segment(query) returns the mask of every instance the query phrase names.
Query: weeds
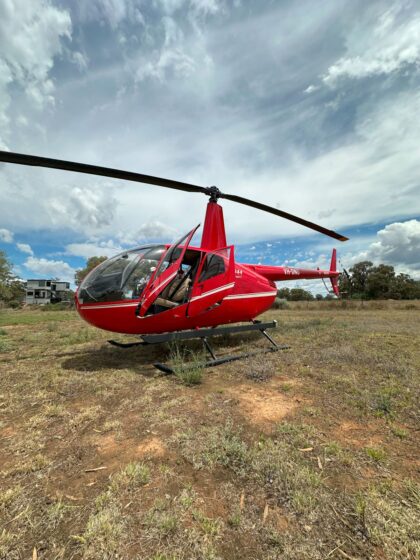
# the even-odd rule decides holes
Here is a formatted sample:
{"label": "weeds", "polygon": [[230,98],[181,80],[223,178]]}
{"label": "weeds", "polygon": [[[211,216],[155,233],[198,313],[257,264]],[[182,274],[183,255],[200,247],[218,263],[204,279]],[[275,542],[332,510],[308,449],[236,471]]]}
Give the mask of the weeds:
{"label": "weeds", "polygon": [[10,348],[10,344],[8,340],[3,338],[0,338],[0,353],[3,353],[9,351],[11,347]]}
{"label": "weeds", "polygon": [[203,363],[205,362],[205,356],[201,353],[195,353],[191,351],[189,352],[181,350],[178,345],[174,344],[171,348],[170,358],[173,365],[172,366],[176,376],[182,383],[188,386],[196,385],[201,383],[204,371]]}
{"label": "weeds", "polygon": [[386,457],[386,453],[383,449],[379,448],[376,448],[369,447],[365,448],[366,455],[375,462],[377,463],[381,463],[385,461]]}
{"label": "weeds", "polygon": [[229,467],[236,472],[240,473],[243,471],[246,461],[248,449],[233,426],[232,421],[227,421],[224,425],[201,429],[198,434],[195,431],[189,430],[180,434],[176,438],[181,447],[181,451],[184,457],[190,461],[196,469],[207,468],[212,469],[217,466]]}
{"label": "weeds", "polygon": [[66,343],[70,345],[81,344],[88,342],[96,338],[97,335],[93,329],[87,328],[80,328],[77,332],[73,333],[66,338]]}
{"label": "weeds", "polygon": [[247,359],[242,370],[245,372],[245,377],[255,382],[264,382],[268,380],[273,377],[274,373],[273,368],[273,364],[267,360],[267,355],[259,354],[261,355],[254,356]]}
{"label": "weeds", "polygon": [[122,541],[125,537],[124,531],[125,527],[125,523],[124,518],[117,506],[112,504],[107,507],[100,510],[90,516],[83,536],[76,538],[83,545],[83,558],[87,560],[110,560],[118,557],[121,549]]}
{"label": "weeds", "polygon": [[392,434],[401,439],[405,439],[408,435],[408,431],[405,429],[398,426],[394,424],[391,424],[390,427]]}
{"label": "weeds", "polygon": [[396,492],[392,489],[382,485],[371,488],[365,497],[365,502],[363,512],[364,523],[369,536],[373,543],[387,550],[387,556],[392,559],[415,558],[420,557],[420,505],[419,501],[420,491],[420,485],[414,481],[406,480],[402,493]]}
{"label": "weeds", "polygon": [[147,484],[150,480],[150,471],[148,466],[143,463],[133,462],[128,464],[125,468],[112,478],[111,490],[115,491],[122,487],[130,491],[140,486]]}

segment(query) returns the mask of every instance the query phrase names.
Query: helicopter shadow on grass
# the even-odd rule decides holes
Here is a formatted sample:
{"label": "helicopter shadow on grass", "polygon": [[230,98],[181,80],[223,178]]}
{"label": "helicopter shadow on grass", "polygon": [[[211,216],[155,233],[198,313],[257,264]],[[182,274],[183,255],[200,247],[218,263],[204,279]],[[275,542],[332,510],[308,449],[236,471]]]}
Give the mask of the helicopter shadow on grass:
{"label": "helicopter shadow on grass", "polygon": [[[131,370],[138,374],[148,377],[156,375],[156,369],[152,366],[156,362],[170,362],[174,347],[174,343],[163,343],[154,345],[135,346],[130,348],[119,348],[108,344],[104,344],[97,348],[76,352],[65,359],[62,365],[63,369],[91,373],[108,370]],[[211,340],[212,346],[217,355],[222,355],[232,349],[246,351],[257,342],[261,340],[257,333],[246,333],[239,336],[229,335],[218,336]],[[191,340],[187,342],[176,343],[187,361],[193,355],[201,354],[205,356],[202,342],[198,340]]]}
{"label": "helicopter shadow on grass", "polygon": [[157,361],[165,361],[169,359],[170,355],[170,350],[167,344],[161,344],[154,346],[137,346],[129,348],[120,348],[107,344],[103,344],[99,348],[87,349],[83,351],[75,352],[73,356],[66,358],[62,364],[63,369],[89,373],[114,370],[129,370],[146,377],[150,377],[156,375],[156,371],[153,367],[153,363]]}

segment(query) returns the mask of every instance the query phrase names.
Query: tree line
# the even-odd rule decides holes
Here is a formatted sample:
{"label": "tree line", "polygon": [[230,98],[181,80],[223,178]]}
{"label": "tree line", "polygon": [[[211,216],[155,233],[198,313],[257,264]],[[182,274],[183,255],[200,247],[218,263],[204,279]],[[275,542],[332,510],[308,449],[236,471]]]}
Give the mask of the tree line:
{"label": "tree line", "polygon": [[[401,299],[405,300],[414,299],[420,299],[420,281],[412,278],[407,274],[400,273],[396,273],[393,266],[382,264],[376,266],[370,261],[362,261],[357,263],[347,271],[340,274],[339,279],[339,285],[340,293],[342,298],[371,300],[369,299]],[[290,301],[304,301],[328,299],[332,299],[333,295],[329,294],[324,295],[318,294],[314,295],[310,292],[301,288],[280,288],[276,297]]]}
{"label": "tree line", "polygon": [[396,273],[393,266],[382,264],[376,266],[370,261],[361,261],[340,275],[339,280],[339,286],[342,296],[354,299],[420,299],[420,280],[413,279],[408,274]]}

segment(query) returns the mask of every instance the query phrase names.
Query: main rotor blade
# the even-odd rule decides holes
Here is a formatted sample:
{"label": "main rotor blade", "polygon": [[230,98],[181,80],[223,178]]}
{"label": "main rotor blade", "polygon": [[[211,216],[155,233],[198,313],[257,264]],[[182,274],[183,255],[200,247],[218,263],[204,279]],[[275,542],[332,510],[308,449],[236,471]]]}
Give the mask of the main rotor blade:
{"label": "main rotor blade", "polygon": [[182,182],[133,172],[98,166],[43,157],[29,155],[4,151],[0,151],[0,162],[5,162],[23,165],[44,167],[113,178],[155,185],[172,189],[195,193],[202,193],[207,194],[207,188]]}
{"label": "main rotor blade", "polygon": [[217,198],[222,198],[248,206],[273,214],[304,226],[313,230],[331,237],[340,241],[346,241],[348,238],[331,230],[325,228],[321,226],[278,209],[269,206],[240,196],[221,193],[216,187],[203,187],[182,182],[148,175],[105,167],[36,156],[5,151],[0,151],[0,162],[5,162],[23,165],[44,167],[113,178],[154,185],[192,193],[201,193],[210,196],[212,200],[217,200]]}
{"label": "main rotor blade", "polygon": [[286,212],[252,200],[239,196],[221,193],[220,193],[219,197],[264,211],[278,216],[299,224],[340,241],[346,241],[348,238],[340,234],[304,219],[298,217]]}

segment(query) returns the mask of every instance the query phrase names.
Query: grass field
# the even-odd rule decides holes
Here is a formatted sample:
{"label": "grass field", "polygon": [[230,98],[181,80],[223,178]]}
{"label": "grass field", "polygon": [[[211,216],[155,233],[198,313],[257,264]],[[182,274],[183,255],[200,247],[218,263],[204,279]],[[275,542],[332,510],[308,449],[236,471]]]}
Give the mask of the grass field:
{"label": "grass field", "polygon": [[[169,560],[192,559],[296,560],[309,559],[420,559],[420,486],[419,433],[420,303],[404,303],[340,306],[334,302],[316,302],[267,313],[265,318],[280,321],[274,339],[291,345],[290,350],[267,354],[204,371],[196,367],[193,375],[161,376],[152,366],[153,360],[165,361],[184,352],[165,346],[121,350],[105,343],[111,335],[85,325],[73,311],[10,311],[0,314],[0,559],[132,559]],[[229,337],[214,344],[220,354],[265,344],[257,336]],[[190,345],[193,351],[200,352],[200,345]]]}

